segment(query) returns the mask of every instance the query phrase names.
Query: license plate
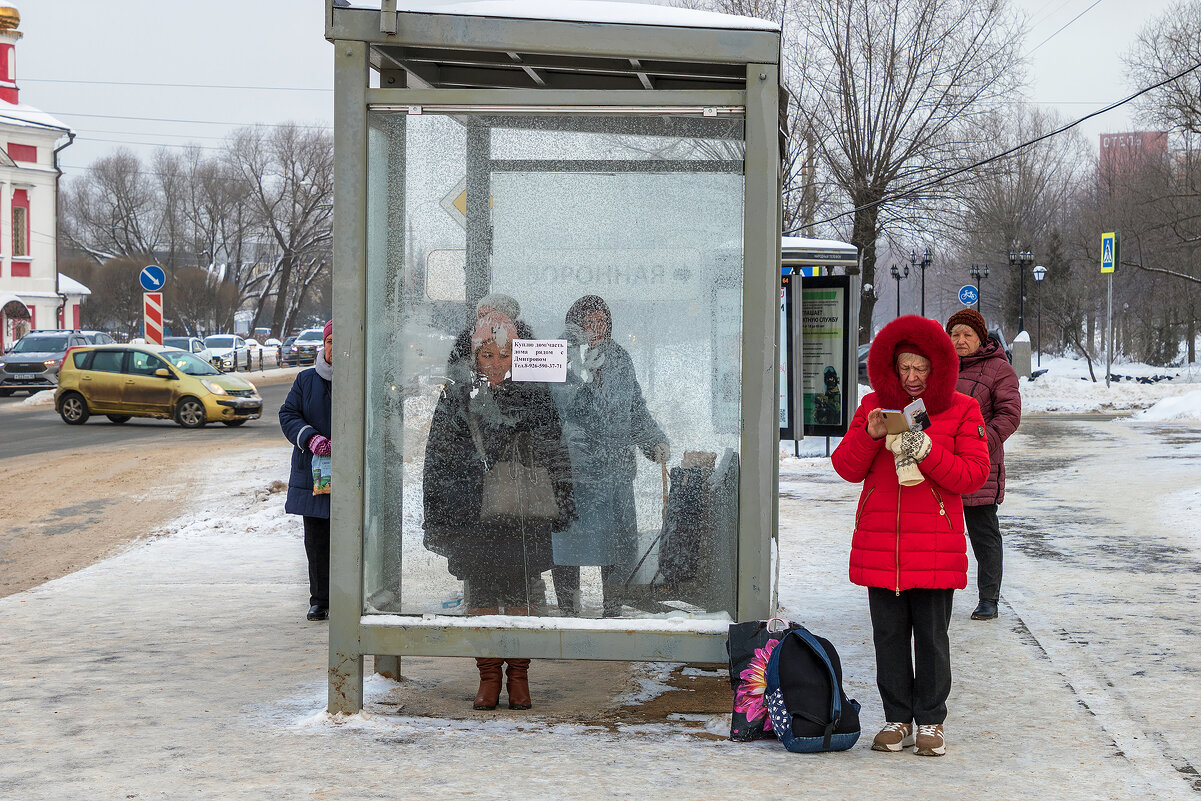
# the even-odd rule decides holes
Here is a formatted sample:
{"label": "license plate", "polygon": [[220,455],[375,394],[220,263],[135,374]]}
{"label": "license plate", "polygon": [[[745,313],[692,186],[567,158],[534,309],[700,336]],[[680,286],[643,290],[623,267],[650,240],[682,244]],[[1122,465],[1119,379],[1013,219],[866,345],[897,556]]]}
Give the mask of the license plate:
{"label": "license plate", "polygon": [[34,381],[41,377],[37,375],[23,375],[19,374],[14,376],[13,374],[12,379],[18,381]]}

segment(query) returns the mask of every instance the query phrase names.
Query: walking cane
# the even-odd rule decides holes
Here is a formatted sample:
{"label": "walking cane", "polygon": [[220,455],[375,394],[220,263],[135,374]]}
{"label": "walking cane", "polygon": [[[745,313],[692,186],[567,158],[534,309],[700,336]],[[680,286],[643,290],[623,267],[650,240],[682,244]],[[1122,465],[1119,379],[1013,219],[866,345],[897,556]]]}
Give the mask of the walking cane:
{"label": "walking cane", "polygon": [[667,505],[669,494],[669,481],[668,470],[665,459],[660,461],[662,474],[662,519],[665,523]]}

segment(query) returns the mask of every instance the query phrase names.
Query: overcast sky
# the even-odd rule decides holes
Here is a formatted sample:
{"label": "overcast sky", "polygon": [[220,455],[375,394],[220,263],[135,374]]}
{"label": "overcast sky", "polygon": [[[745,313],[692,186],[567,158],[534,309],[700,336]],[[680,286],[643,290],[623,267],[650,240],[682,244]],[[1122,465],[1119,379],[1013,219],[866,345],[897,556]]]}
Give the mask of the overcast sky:
{"label": "overcast sky", "polygon": [[[22,101],[54,114],[80,135],[61,157],[68,177],[125,143],[145,156],[157,145],[179,146],[190,141],[216,148],[233,127],[255,123],[276,123],[287,120],[329,126],[332,119],[332,53],[323,36],[323,0],[207,0],[204,4],[156,0],[12,0],[22,17],[17,66]],[[1015,0],[1031,17],[1026,51],[1031,59],[1029,98],[1036,102],[1056,105],[1066,118],[1080,117],[1134,91],[1125,81],[1121,58],[1146,21],[1167,9],[1170,0]],[[1095,148],[1098,134],[1138,128],[1123,108],[1087,122],[1081,128]]]}

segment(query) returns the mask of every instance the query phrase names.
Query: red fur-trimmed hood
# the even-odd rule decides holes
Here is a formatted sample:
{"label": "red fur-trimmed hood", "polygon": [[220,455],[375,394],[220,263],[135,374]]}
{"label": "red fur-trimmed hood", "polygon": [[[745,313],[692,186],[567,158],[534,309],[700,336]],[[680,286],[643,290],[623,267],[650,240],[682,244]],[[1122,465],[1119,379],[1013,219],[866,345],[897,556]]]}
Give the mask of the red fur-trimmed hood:
{"label": "red fur-trimmed hood", "polygon": [[915,315],[905,315],[887,324],[876,336],[871,345],[867,363],[869,381],[882,408],[902,408],[912,400],[905,391],[894,367],[898,344],[909,343],[916,346],[932,361],[931,373],[922,397],[929,413],[936,414],[949,408],[956,385],[959,371],[959,359],[949,336],[939,322]]}

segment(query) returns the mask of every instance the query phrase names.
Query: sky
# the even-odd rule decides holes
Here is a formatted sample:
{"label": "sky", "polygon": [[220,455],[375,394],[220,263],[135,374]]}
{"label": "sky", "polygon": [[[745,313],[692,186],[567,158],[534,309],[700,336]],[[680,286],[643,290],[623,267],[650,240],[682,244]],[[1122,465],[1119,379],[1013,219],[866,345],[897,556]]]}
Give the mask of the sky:
{"label": "sky", "polygon": [[[190,142],[218,149],[227,133],[242,125],[288,121],[325,126],[332,125],[332,51],[323,37],[324,0],[211,0],[203,4],[152,2],[148,0],[40,0],[12,0],[22,17],[17,69],[22,101],[51,113],[79,133],[75,143],[61,154],[65,173],[70,177],[123,144],[147,159],[156,145],[178,147]],[[1074,119],[1130,94],[1121,59],[1146,21],[1168,9],[1168,0],[1012,0],[1029,15],[1030,100],[1057,107],[1065,118]],[[1139,129],[1123,108],[1085,123],[1080,129],[1095,147],[1099,133]]]}

